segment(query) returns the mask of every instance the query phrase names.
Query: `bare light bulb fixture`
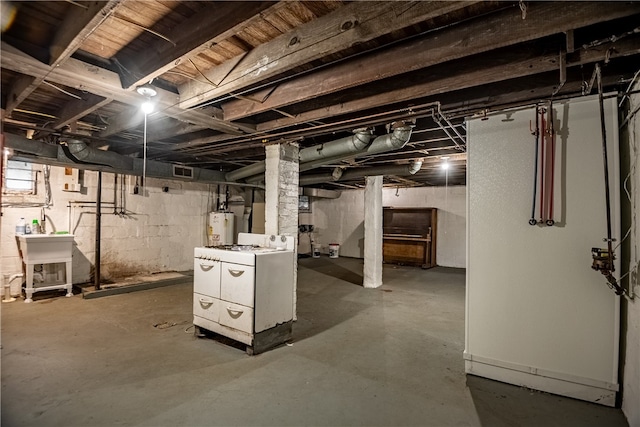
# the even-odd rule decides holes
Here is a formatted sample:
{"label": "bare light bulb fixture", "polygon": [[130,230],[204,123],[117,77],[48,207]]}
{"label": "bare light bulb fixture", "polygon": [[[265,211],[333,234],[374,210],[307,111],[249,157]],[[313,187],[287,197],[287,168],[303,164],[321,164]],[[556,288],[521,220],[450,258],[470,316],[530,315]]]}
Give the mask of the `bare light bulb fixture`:
{"label": "bare light bulb fixture", "polygon": [[154,105],[151,101],[151,97],[157,96],[157,90],[149,83],[137,87],[136,90],[139,94],[146,97],[146,101],[141,105],[141,109],[144,114],[143,144],[143,165],[142,188],[143,198],[146,193],[146,180],[147,146],[147,116],[154,111]]}
{"label": "bare light bulb fixture", "polygon": [[148,98],[148,100],[144,102],[141,104],[141,108],[142,112],[146,115],[151,114],[154,110],[154,105]]}
{"label": "bare light bulb fixture", "polygon": [[448,170],[450,166],[449,161],[449,157],[443,157],[441,158],[443,162],[441,165],[441,168],[444,170]]}

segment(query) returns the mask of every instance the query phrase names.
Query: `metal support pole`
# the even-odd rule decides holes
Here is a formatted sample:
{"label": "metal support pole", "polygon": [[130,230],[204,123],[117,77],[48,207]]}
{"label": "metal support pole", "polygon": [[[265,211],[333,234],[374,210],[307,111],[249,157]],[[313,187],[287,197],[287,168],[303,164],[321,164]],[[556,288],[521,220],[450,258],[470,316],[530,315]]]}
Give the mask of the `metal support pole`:
{"label": "metal support pole", "polygon": [[611,222],[610,189],[608,167],[607,142],[606,137],[605,117],[604,113],[603,94],[601,74],[601,70],[599,64],[596,64],[597,83],[601,126],[602,142],[604,169],[605,191],[606,212],[607,228],[607,247],[609,254],[609,267],[610,271],[614,271]]}
{"label": "metal support pole", "polygon": [[100,253],[101,231],[101,204],[102,182],[102,171],[98,171],[97,195],[96,206],[96,220],[95,243],[94,275],[95,290],[100,290]]}

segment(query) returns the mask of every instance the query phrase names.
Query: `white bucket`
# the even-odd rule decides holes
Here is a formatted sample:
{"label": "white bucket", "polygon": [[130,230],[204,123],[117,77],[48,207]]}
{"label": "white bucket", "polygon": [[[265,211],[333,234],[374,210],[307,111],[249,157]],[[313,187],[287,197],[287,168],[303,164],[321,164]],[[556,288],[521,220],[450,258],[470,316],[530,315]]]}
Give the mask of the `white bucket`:
{"label": "white bucket", "polygon": [[321,250],[322,246],[318,244],[314,244],[313,246],[312,253],[312,257],[315,258],[320,258]]}
{"label": "white bucket", "polygon": [[335,244],[329,244],[329,257],[332,258],[338,258],[339,256],[339,246],[341,245],[333,243]]}

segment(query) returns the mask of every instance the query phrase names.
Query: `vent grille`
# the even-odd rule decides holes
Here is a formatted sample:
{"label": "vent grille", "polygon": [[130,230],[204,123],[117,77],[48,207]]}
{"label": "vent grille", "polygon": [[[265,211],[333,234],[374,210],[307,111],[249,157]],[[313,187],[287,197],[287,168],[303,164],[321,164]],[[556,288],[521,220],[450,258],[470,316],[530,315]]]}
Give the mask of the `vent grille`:
{"label": "vent grille", "polygon": [[184,166],[172,165],[173,167],[173,176],[176,177],[188,179],[193,179],[193,168]]}

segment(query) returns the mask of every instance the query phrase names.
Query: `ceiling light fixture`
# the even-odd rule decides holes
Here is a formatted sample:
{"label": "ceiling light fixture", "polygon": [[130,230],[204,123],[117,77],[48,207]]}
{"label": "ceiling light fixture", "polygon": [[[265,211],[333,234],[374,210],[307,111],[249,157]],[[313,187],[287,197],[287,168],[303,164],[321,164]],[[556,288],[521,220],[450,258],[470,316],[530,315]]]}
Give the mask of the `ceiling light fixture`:
{"label": "ceiling light fixture", "polygon": [[141,104],[141,109],[144,114],[147,115],[153,112],[154,108],[154,104],[151,100],[151,97],[157,96],[157,92],[156,88],[149,83],[145,84],[137,87],[136,90],[139,94],[146,97],[146,101]]}
{"label": "ceiling light fixture", "polygon": [[149,98],[157,95],[157,91],[154,86],[152,86],[149,82],[145,84],[137,87],[136,90],[139,94]]}

